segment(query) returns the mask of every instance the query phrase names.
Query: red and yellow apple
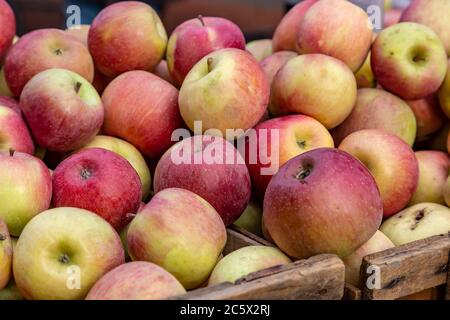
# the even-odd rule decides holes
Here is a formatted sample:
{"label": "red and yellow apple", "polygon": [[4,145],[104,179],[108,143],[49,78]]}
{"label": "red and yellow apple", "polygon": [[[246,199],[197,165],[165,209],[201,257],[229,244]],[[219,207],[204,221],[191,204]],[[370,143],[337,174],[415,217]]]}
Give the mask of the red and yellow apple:
{"label": "red and yellow apple", "polygon": [[447,74],[441,87],[438,92],[438,95],[441,107],[444,112],[449,119],[450,117],[450,61],[449,59],[448,64]]}
{"label": "red and yellow apple", "polygon": [[4,289],[8,284],[11,277],[12,272],[12,257],[13,251],[11,239],[8,230],[6,223],[0,218],[0,291]]}
{"label": "red and yellow apple", "polygon": [[8,151],[12,149],[16,151],[30,154],[34,154],[35,147],[33,141],[26,124],[20,114],[19,114],[14,110],[10,108],[0,105],[0,151]]}
{"label": "red and yellow apple", "polygon": [[153,73],[162,79],[165,80],[173,85],[173,86],[178,87],[178,83],[173,79],[169,72],[167,62],[166,60],[162,60],[156,67],[153,71]]}
{"label": "red and yellow apple", "polygon": [[278,51],[264,59],[260,63],[261,67],[269,80],[269,84],[272,85],[274,77],[279,70],[290,60],[298,56],[298,54],[292,51]]}
{"label": "red and yellow apple", "polygon": [[75,25],[66,29],[65,31],[75,37],[80,41],[87,47],[88,45],[88,37],[90,29],[90,25]]}
{"label": "red and yellow apple", "polygon": [[272,39],[262,39],[260,40],[256,40],[249,42],[246,46],[246,50],[253,55],[258,62],[260,62],[271,55],[272,55],[273,51],[272,44]]}
{"label": "red and yellow apple", "polygon": [[445,115],[440,108],[439,101],[436,95],[432,95],[424,99],[411,101],[406,101],[414,113],[416,118],[417,126],[417,140],[422,140],[427,138],[431,135],[439,131],[444,124],[446,119]]}

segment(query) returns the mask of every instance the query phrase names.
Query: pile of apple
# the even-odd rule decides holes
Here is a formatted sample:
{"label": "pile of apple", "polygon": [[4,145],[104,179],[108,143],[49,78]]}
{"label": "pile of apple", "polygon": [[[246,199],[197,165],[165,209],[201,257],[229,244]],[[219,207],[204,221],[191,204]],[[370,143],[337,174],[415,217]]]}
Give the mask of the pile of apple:
{"label": "pile of apple", "polygon": [[[374,35],[366,12],[346,0],[305,0],[292,9],[281,22],[272,39],[247,43],[239,27],[224,18],[201,17],[184,22],[169,36],[154,9],[141,2],[120,2],[103,9],[90,26],[37,30],[15,39],[15,15],[4,0],[0,0],[0,183],[0,299],[160,299],[183,294],[188,290],[234,280],[252,272],[325,253],[335,253],[345,261],[347,281],[358,286],[362,256],[399,245],[450,231],[450,155],[450,63],[450,0],[414,0],[401,17],[401,21]],[[273,241],[275,247],[247,247],[222,257],[227,238],[226,227],[235,224]],[[245,149],[257,152],[256,160],[236,146],[243,142]],[[224,139],[230,129],[242,133],[234,139]],[[267,171],[276,164],[277,171],[268,175]],[[191,131],[202,134],[189,138]]]}

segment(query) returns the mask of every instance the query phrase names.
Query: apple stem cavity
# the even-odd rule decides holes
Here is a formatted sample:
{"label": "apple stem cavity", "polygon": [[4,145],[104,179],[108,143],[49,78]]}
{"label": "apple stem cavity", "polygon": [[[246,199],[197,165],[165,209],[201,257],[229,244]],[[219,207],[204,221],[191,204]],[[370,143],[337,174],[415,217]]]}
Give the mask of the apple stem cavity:
{"label": "apple stem cavity", "polygon": [[208,72],[209,74],[212,70],[212,65],[214,61],[215,60],[211,57],[210,56],[207,60]]}
{"label": "apple stem cavity", "polygon": [[302,140],[303,141],[297,141],[297,145],[301,148],[304,149],[306,146],[306,141]]}
{"label": "apple stem cavity", "polygon": [[54,49],[54,53],[59,56],[62,55],[63,51],[59,48],[58,47],[55,51]]}
{"label": "apple stem cavity", "polygon": [[81,88],[82,84],[81,82],[77,82],[75,85],[75,90],[77,94],[78,94]]}
{"label": "apple stem cavity", "polygon": [[306,178],[310,176],[312,172],[313,168],[313,165],[311,164],[306,164],[301,167],[300,167],[298,171],[294,176],[294,178],[298,180],[300,183],[305,184],[307,183]]}
{"label": "apple stem cavity", "polygon": [[64,264],[68,264],[70,261],[70,259],[68,255],[64,253],[64,254],[61,255],[58,260],[60,260],[58,261]]}
{"label": "apple stem cavity", "polygon": [[15,150],[11,148],[10,150],[9,148],[9,153],[10,157],[13,157],[15,153]]}
{"label": "apple stem cavity", "polygon": [[82,169],[80,174],[82,178],[82,179],[86,180],[90,178],[91,177],[91,173],[89,169],[85,168],[83,169]]}
{"label": "apple stem cavity", "polygon": [[200,21],[203,27],[205,27],[206,26],[202,15],[198,15],[198,17],[197,17]]}

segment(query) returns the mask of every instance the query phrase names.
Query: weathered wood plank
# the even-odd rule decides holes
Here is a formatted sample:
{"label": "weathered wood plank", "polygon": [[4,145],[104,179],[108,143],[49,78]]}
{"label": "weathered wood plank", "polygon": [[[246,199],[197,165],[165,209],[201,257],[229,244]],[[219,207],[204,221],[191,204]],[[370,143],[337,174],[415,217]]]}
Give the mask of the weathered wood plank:
{"label": "weathered wood plank", "polygon": [[337,300],[342,298],[344,291],[345,268],[343,262],[336,255],[319,255],[306,260],[301,260],[291,264],[283,266],[279,266],[261,271],[247,276],[239,280],[234,284],[226,283],[211,287],[196,290],[182,296],[174,298],[184,300],[292,300],[333,299]]}
{"label": "weathered wood plank", "polygon": [[[448,272],[450,244],[450,234],[446,234],[415,242],[394,248],[365,257],[362,262],[361,273],[363,298],[372,300],[377,299],[385,300],[390,299],[396,299],[420,292],[430,288],[436,287],[447,283],[448,279],[447,270]],[[379,286],[371,289],[367,285],[375,275],[379,276],[379,283],[374,282]],[[367,274],[366,270],[371,270],[376,273]]]}

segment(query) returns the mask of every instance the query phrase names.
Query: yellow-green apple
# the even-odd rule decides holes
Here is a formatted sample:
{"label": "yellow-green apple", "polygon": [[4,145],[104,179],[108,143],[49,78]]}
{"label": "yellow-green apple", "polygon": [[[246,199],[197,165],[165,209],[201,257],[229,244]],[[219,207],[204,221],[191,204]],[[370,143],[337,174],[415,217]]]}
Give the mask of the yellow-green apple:
{"label": "yellow-green apple", "polygon": [[122,230],[130,221],[129,215],[138,212],[142,196],[142,187],[138,174],[126,159],[116,153],[100,148],[89,148],[78,152],[63,161],[55,170],[53,176],[53,207],[73,207],[85,209],[94,212],[110,223],[117,230]]}
{"label": "yellow-green apple", "polygon": [[14,13],[6,0],[0,0],[0,24],[2,27],[0,31],[0,59],[2,59],[12,44],[14,37],[16,33],[16,21]]}
{"label": "yellow-green apple", "polygon": [[269,85],[271,86],[274,78],[277,72],[290,60],[297,57],[297,53],[292,51],[278,51],[266,58],[261,61],[260,64],[269,81]]}
{"label": "yellow-green apple", "polygon": [[416,190],[418,184],[419,174],[419,166],[413,150],[402,140],[396,136],[381,130],[368,129],[355,132],[346,137],[339,146],[339,149],[349,153],[362,162],[373,175],[380,191],[383,204],[384,217],[389,217],[405,208]]}
{"label": "yellow-green apple", "polygon": [[447,206],[450,206],[450,176],[449,176],[445,183],[443,190],[443,194],[445,202]]}
{"label": "yellow-green apple", "polygon": [[274,33],[272,41],[273,41],[273,50],[274,52],[286,50],[293,51],[297,51],[297,33],[301,22],[305,14],[310,7],[319,0],[304,0],[299,3],[292,8],[283,18],[277,27]]}
{"label": "yellow-green apple", "polygon": [[20,293],[16,285],[13,281],[9,281],[11,282],[2,290],[0,290],[0,301],[7,301],[20,300],[24,300],[24,298]]}
{"label": "yellow-green apple", "polygon": [[57,208],[43,212],[31,220],[24,229],[14,250],[13,259],[13,271],[15,282],[21,293],[26,299],[37,300],[68,300],[83,299],[94,284],[107,272],[124,263],[124,251],[119,236],[109,224],[97,215],[86,210],[75,208]]}
{"label": "yellow-green apple", "polygon": [[180,87],[187,75],[197,62],[207,55],[217,50],[228,48],[245,49],[245,38],[242,32],[238,26],[229,20],[217,17],[205,17],[199,16],[198,18],[189,20],[183,23],[175,29],[169,39],[166,57],[170,74]]}
{"label": "yellow-green apple", "polygon": [[194,131],[194,122],[201,121],[203,130],[218,129],[225,137],[227,129],[245,131],[256,125],[265,113],[269,100],[270,90],[267,78],[255,58],[245,51],[238,49],[229,48],[216,51],[206,56],[197,63],[188,74],[180,90],[179,103],[181,115],[190,129]]}
{"label": "yellow-green apple", "polygon": [[447,207],[439,204],[431,203],[420,203],[401,211],[384,222],[380,229],[395,245],[401,245],[415,241],[442,234],[447,234],[450,230],[450,209]]}
{"label": "yellow-green apple", "polygon": [[231,224],[239,218],[249,203],[251,194],[251,185],[249,173],[244,160],[236,148],[229,142],[218,136],[195,136],[181,141],[166,152],[157,164],[154,177],[154,192],[169,188],[181,188],[189,190],[199,195],[211,204],[218,212],[227,226]]}
{"label": "yellow-green apple", "polygon": [[186,293],[185,289],[175,277],[165,270],[157,265],[147,262],[137,261],[124,264],[117,267],[103,276],[92,288],[87,295],[86,300],[160,300]]}
{"label": "yellow-green apple", "polygon": [[14,110],[8,107],[4,106],[3,107],[0,102],[0,151],[8,151],[11,149],[21,152],[33,154],[35,149],[33,141],[26,124],[20,114],[19,114]]}
{"label": "yellow-green apple", "polygon": [[2,106],[10,108],[17,112],[19,114],[21,114],[21,111],[19,102],[15,99],[9,96],[0,96],[0,106]]}
{"label": "yellow-green apple", "polygon": [[372,237],[381,224],[383,209],[382,201],[375,180],[361,162],[347,153],[340,150],[329,148],[320,148],[300,155],[287,162],[272,179],[268,186],[265,196],[263,214],[264,223],[270,235],[280,249],[290,256],[301,259],[324,253],[332,253],[344,257],[350,254]]}
{"label": "yellow-green apple", "polygon": [[29,33],[20,38],[18,42],[9,50],[5,63],[5,76],[7,84],[9,88],[15,96],[20,96],[25,85],[37,74],[48,69],[57,68],[66,69],[78,74],[89,82],[92,82],[94,77],[94,66],[92,58],[86,46],[73,36],[61,30],[53,29],[41,29]]}
{"label": "yellow-green apple", "polygon": [[8,152],[0,152],[0,217],[6,222],[10,234],[14,236],[19,236],[22,230],[32,217],[49,208],[52,194],[52,183],[50,173],[48,169],[42,161],[28,154],[12,151]]}
{"label": "yellow-green apple", "polygon": [[347,1],[337,0],[320,0],[309,8],[301,20],[297,33],[297,49],[300,54],[317,53],[328,55],[338,59],[342,61],[354,72],[360,69],[364,62],[370,49],[372,41],[372,28],[367,13],[359,7]]}
{"label": "yellow-green apple", "polygon": [[348,256],[342,259],[345,265],[345,279],[346,283],[350,284],[356,287],[360,287],[360,270],[363,258],[368,255],[380,252],[394,247],[395,246],[389,238],[380,231],[377,231],[372,238],[371,238],[354,252]]}
{"label": "yellow-green apple", "polygon": [[90,28],[90,25],[74,25],[65,30],[65,31],[70,34],[77,38],[80,41],[86,46],[88,46],[88,36]]}
{"label": "yellow-green apple", "polygon": [[10,97],[14,96],[10,89],[9,89],[5,76],[4,67],[3,65],[0,69],[0,95],[2,96],[6,96]]}
{"label": "yellow-green apple", "polygon": [[414,113],[416,118],[417,126],[417,140],[424,140],[434,133],[438,131],[444,125],[446,118],[440,107],[438,97],[434,94],[424,99],[411,101],[406,101]]}
{"label": "yellow-green apple", "polygon": [[360,88],[375,88],[377,84],[371,66],[371,54],[370,51],[364,63],[360,69],[355,73],[355,77],[357,82],[357,87]]}
{"label": "yellow-green apple", "polygon": [[88,41],[89,49],[94,59],[97,68],[104,74],[111,77],[128,71],[137,70],[144,70],[151,71],[156,67],[163,57],[167,46],[167,34],[163,25],[158,15],[153,8],[143,2],[133,1],[126,1],[113,4],[107,7],[100,12],[93,21],[89,32]]}
{"label": "yellow-green apple", "polygon": [[127,242],[130,255],[133,260],[152,262],[162,267],[176,277],[186,289],[193,289],[199,287],[207,280],[215,265],[226,243],[226,229],[218,213],[209,203],[199,196],[187,190],[175,188],[170,188],[157,193],[148,204],[132,221],[127,234]]}
{"label": "yellow-green apple", "polygon": [[271,102],[269,108],[272,115],[276,116],[293,113],[298,113],[310,116],[321,122],[326,127],[330,129],[335,127],[342,123],[352,111],[356,99],[357,91],[357,85],[353,72],[342,62],[332,57],[321,54],[305,54],[294,58],[287,62],[278,72],[273,80],[271,96]]}
{"label": "yellow-green apple", "polygon": [[213,286],[221,283],[228,282],[234,283],[237,280],[249,274],[276,266],[285,265],[291,263],[291,259],[278,249],[273,247],[263,246],[248,246],[237,250],[229,254],[219,261],[210,276],[208,286]]}
{"label": "yellow-green apple", "polygon": [[328,147],[333,149],[334,145],[333,138],[326,128],[318,121],[310,117],[302,115],[291,115],[272,119],[261,123],[255,127],[255,131],[250,136],[246,144],[246,152],[245,156],[246,162],[252,181],[252,186],[257,194],[262,198],[273,175],[277,172],[279,167],[283,166],[289,160],[301,154],[314,149]]}
{"label": "yellow-green apple", "polygon": [[162,79],[165,80],[170,83],[176,87],[178,87],[178,83],[174,80],[170,74],[168,69],[168,65],[166,60],[161,60],[161,61],[156,67],[153,71],[153,73]]}
{"label": "yellow-green apple", "polygon": [[273,51],[272,46],[272,39],[263,39],[259,40],[255,40],[250,42],[246,44],[246,50],[252,54],[255,58],[256,60],[260,62],[269,56],[272,55]]}
{"label": "yellow-green apple", "polygon": [[350,134],[357,131],[367,129],[378,129],[395,135],[399,137],[412,147],[416,138],[417,125],[415,116],[413,112],[406,102],[394,95],[380,89],[375,89],[367,88],[358,90],[357,99],[354,107],[348,118],[338,127],[331,132],[337,145],[346,137]]}
{"label": "yellow-green apple", "polygon": [[448,62],[448,69],[447,74],[441,87],[439,90],[438,94],[441,107],[444,112],[449,119],[450,117],[450,59]]}
{"label": "yellow-green apple", "polygon": [[446,205],[443,190],[449,175],[450,165],[450,158],[448,153],[437,151],[419,151],[415,153],[419,166],[419,179],[417,189],[409,203],[410,206],[420,203],[429,202]]}
{"label": "yellow-green apple", "polygon": [[385,89],[397,95],[406,100],[417,100],[425,98],[438,90],[442,83],[446,74],[447,64],[447,55],[440,39],[431,29],[423,25],[412,23],[400,23],[383,30],[377,37],[372,47],[371,56],[371,64],[375,77],[380,85]]}
{"label": "yellow-green apple", "polygon": [[12,255],[13,251],[11,239],[6,223],[0,218],[0,290],[3,290],[7,285],[9,281],[11,276],[12,266]]}
{"label": "yellow-green apple", "polygon": [[104,108],[100,97],[94,87],[85,79],[73,72],[63,69],[49,69],[34,76],[25,86],[20,99],[21,108],[37,144],[48,150],[64,152],[74,150],[79,148],[94,138],[101,128],[104,117]]}
{"label": "yellow-green apple", "polygon": [[411,4],[404,10],[400,20],[403,22],[416,22],[430,27],[441,39],[446,49],[447,54],[450,56],[450,21],[448,18],[448,14],[450,11],[450,2],[447,0],[413,0]]}
{"label": "yellow-green apple", "polygon": [[105,109],[105,119],[103,127],[104,134],[121,138],[129,142],[139,149],[147,158],[157,159],[173,144],[171,137],[173,131],[183,126],[183,122],[178,107],[178,90],[172,85],[149,72],[141,71],[132,71],[121,75],[112,81],[108,86],[102,96]]}
{"label": "yellow-green apple", "polygon": [[248,231],[258,236],[262,236],[262,208],[256,201],[251,201],[246,208],[239,219],[234,222],[234,225],[238,227]]}
{"label": "yellow-green apple", "polygon": [[151,184],[151,175],[150,170],[144,158],[137,148],[131,144],[125,141],[118,138],[108,136],[98,135],[91,141],[82,147],[81,150],[91,148],[102,148],[114,152],[119,155],[125,158],[137,172],[141,181],[142,187],[142,198],[145,199],[147,198],[150,192]]}

